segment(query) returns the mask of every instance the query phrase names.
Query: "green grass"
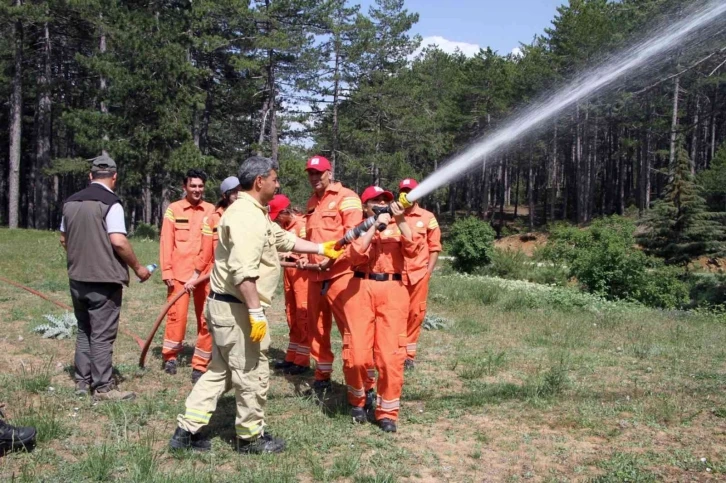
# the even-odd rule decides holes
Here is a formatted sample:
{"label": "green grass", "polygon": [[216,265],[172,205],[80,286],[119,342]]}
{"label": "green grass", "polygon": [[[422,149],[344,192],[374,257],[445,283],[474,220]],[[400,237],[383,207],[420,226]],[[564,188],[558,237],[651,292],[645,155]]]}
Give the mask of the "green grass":
{"label": "green grass", "polygon": [[[163,335],[159,331],[144,371],[136,369],[140,349],[130,337],[119,333],[113,358],[121,386],[139,394],[134,402],[97,404],[74,397],[72,380],[73,340],[47,340],[31,332],[45,314],[61,312],[48,302],[7,285],[0,287],[0,398],[12,423],[37,426],[39,443],[35,452],[7,455],[0,463],[0,481],[17,481],[268,482],[320,481],[375,482],[414,480],[439,481],[668,481],[722,479],[726,470],[726,444],[722,430],[726,412],[726,324],[714,315],[649,310],[636,305],[613,303],[562,287],[545,287],[489,277],[461,277],[444,267],[432,279],[428,311],[446,321],[438,330],[423,331],[415,371],[406,374],[398,434],[385,435],[372,425],[353,426],[347,414],[344,386],[336,386],[329,412],[302,395],[309,381],[272,376],[267,408],[270,430],[287,441],[287,452],[277,456],[242,457],[232,449],[234,406],[232,394],[222,397],[209,427],[214,451],[208,454],[170,453],[166,447],[191,386],[191,368],[184,364],[175,378],[162,373],[159,349]],[[64,255],[54,234],[40,232],[0,230],[0,273],[69,304]],[[133,283],[124,293],[122,328],[145,337],[167,293],[157,274],[146,284]],[[272,357],[279,357],[287,345],[287,330],[280,296],[269,314],[273,340]],[[132,240],[143,264],[158,259],[156,241]],[[186,339],[193,346],[196,331],[191,316]],[[522,262],[514,256],[501,262],[515,270]],[[334,371],[335,383],[343,384],[339,358]],[[340,336],[334,333],[334,351],[341,353]]]}

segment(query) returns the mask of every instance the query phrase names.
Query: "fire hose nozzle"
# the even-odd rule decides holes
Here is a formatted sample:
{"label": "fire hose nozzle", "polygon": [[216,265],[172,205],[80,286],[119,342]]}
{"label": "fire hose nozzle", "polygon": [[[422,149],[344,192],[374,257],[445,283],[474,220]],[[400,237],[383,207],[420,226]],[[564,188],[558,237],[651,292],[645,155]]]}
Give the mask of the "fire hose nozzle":
{"label": "fire hose nozzle", "polygon": [[413,203],[408,200],[408,197],[406,192],[401,192],[399,196],[398,202],[401,204],[404,209],[407,209],[413,206]]}

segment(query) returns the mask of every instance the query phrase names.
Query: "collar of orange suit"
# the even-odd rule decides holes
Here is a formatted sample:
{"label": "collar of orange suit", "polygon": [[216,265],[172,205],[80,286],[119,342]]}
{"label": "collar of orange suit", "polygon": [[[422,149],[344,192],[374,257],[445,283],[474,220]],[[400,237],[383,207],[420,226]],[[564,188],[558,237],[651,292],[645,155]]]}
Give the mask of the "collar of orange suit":
{"label": "collar of orange suit", "polygon": [[[331,182],[328,186],[325,191],[324,197],[328,192],[337,193],[338,193],[342,187],[342,183],[340,182]],[[317,193],[313,193],[314,197],[319,199]]]}
{"label": "collar of orange suit", "polygon": [[414,203],[414,206],[409,209],[411,210],[404,214],[407,216],[420,216],[424,215],[418,203]]}
{"label": "collar of orange suit", "polygon": [[180,201],[182,209],[186,210],[187,209],[191,208],[196,209],[204,209],[203,205],[204,201],[205,200],[200,200],[200,201],[197,205],[193,205],[189,202],[187,198],[186,197],[181,200]]}

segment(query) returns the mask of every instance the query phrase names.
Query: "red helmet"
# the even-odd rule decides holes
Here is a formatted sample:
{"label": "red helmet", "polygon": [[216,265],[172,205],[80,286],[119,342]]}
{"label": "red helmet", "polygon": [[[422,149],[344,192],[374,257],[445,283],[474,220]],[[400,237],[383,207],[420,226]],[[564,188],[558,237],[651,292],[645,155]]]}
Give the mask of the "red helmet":
{"label": "red helmet", "polygon": [[331,165],[328,159],[322,156],[317,155],[312,157],[307,161],[306,166],[306,171],[311,170],[321,172],[323,172],[331,170]]}
{"label": "red helmet", "polygon": [[278,216],[280,212],[284,210],[290,206],[290,200],[286,196],[281,194],[277,194],[272,199],[269,204],[269,214],[270,218],[274,221]]}
{"label": "red helmet", "polygon": [[393,194],[389,191],[377,186],[370,186],[364,190],[361,196],[362,203],[365,203],[370,200],[378,197],[384,195],[387,201],[392,201],[394,198]]}
{"label": "red helmet", "polygon": [[417,187],[418,185],[417,181],[415,179],[411,178],[406,178],[399,183],[399,190],[403,191],[404,190],[411,190]]}

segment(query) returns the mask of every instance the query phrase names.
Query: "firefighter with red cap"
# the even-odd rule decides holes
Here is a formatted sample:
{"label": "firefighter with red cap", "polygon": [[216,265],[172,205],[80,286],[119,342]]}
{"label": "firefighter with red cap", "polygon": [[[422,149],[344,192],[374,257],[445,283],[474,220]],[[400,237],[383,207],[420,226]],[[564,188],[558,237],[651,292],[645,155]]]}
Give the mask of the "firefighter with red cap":
{"label": "firefighter with red cap", "polygon": [[[310,360],[310,349],[308,335],[308,275],[306,271],[293,268],[285,268],[283,278],[286,312],[289,331],[289,341],[285,359],[275,365],[275,369],[291,375],[300,375],[305,373],[309,370]],[[269,217],[284,229],[299,238],[304,239],[306,235],[305,220],[290,209],[290,200],[284,195],[277,193],[269,203]],[[290,262],[295,262],[307,256],[302,254],[294,254],[289,252],[281,254],[282,260]]]}
{"label": "firefighter with red cap", "polygon": [[[350,245],[349,254],[354,273],[350,286],[353,296],[346,306],[347,323],[343,341],[344,370],[353,421],[361,424],[367,421],[366,404],[366,388],[370,374],[368,370],[372,362],[378,373],[376,405],[374,419],[384,432],[396,432],[404,375],[404,362],[406,358],[407,332],[407,318],[409,311],[409,295],[406,286],[409,282],[406,267],[411,260],[415,260],[424,249],[424,239],[410,228],[404,216],[404,208],[398,203],[391,203],[390,208],[391,214],[385,213],[378,216],[376,224]],[[374,216],[373,206],[385,206],[393,200],[393,193],[372,185],[364,191],[361,197],[367,216]]]}
{"label": "firefighter with red cap", "polygon": [[[414,259],[408,260],[406,267],[409,282],[407,286],[410,298],[409,310],[407,324],[407,337],[405,369],[412,370],[415,366],[414,360],[416,355],[417,345],[426,311],[429,282],[442,248],[441,241],[441,231],[434,214],[422,208],[415,201],[413,205],[405,210],[405,218],[411,230],[425,240],[424,249],[418,253]],[[399,183],[399,192],[408,193],[419,185],[413,178],[406,178]]]}
{"label": "firefighter with red cap", "polygon": [[[341,335],[347,322],[344,307],[350,298],[349,284],[353,276],[349,258],[346,252],[334,262],[318,255],[308,255],[309,262],[322,265],[323,271],[309,273],[308,300],[308,313],[311,357],[316,361],[315,379],[313,389],[316,395],[321,396],[331,388],[331,377],[334,359],[330,341],[333,315]],[[308,202],[305,217],[306,239],[315,242],[342,238],[346,231],[354,227],[362,221],[362,208],[360,199],[356,193],[346,188],[339,182],[333,181],[330,162],[323,156],[313,156],[305,163],[310,184],[314,191]],[[301,266],[308,262],[304,259],[297,262]]]}

